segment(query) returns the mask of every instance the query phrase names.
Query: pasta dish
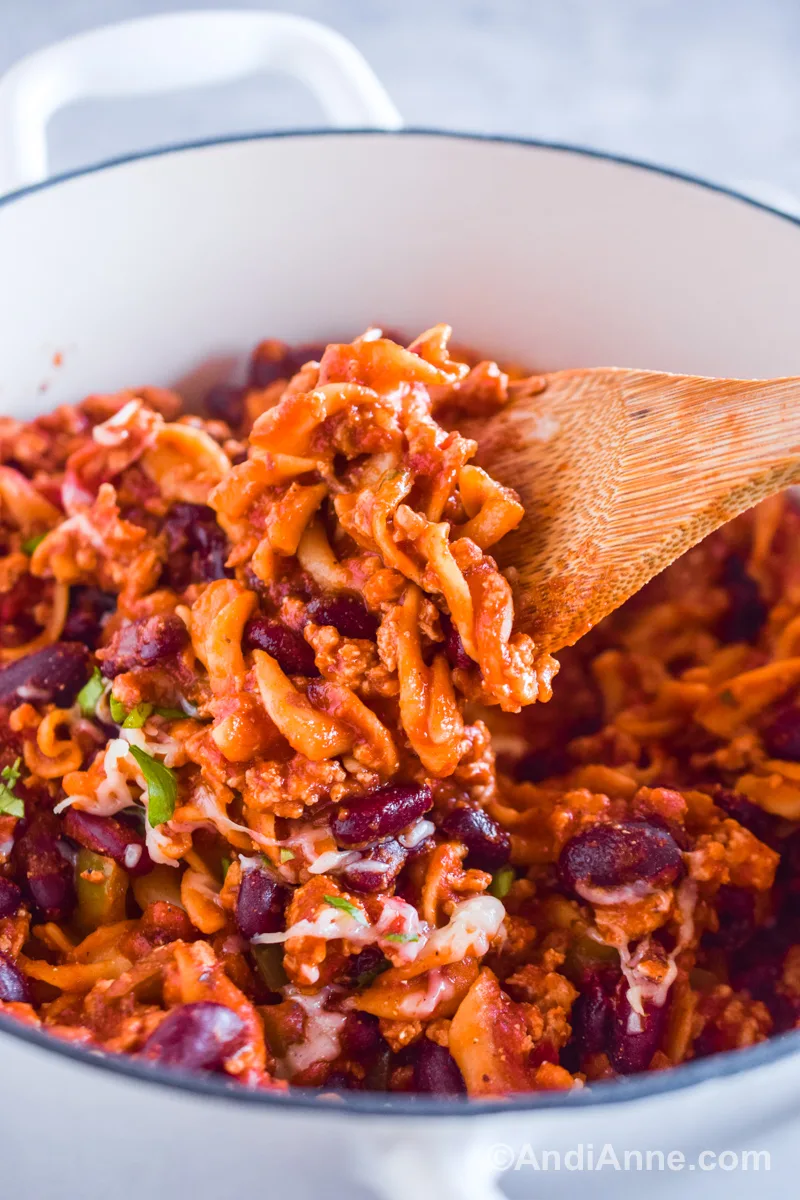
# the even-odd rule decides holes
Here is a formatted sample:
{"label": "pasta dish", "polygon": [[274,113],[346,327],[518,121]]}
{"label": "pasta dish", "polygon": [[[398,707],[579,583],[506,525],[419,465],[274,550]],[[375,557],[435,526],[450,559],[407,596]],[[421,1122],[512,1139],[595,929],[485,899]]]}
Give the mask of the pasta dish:
{"label": "pasta dish", "polygon": [[157,1066],[214,1072],[247,1088],[357,1090],[478,1097],[585,1086],[752,1044],[798,1024],[800,1000],[800,515],[789,495],[777,496],[708,539],[558,659],[543,653],[514,623],[513,572],[500,572],[491,551],[524,515],[517,495],[474,464],[478,422],[540,380],[449,348],[449,327],[436,326],[406,347],[372,329],[352,343],[294,349],[272,340],[255,348],[246,386],[212,388],[203,417],[184,412],[178,395],[155,387],[93,397],[28,422],[0,421],[0,1015],[101,1053],[127,1055]]}

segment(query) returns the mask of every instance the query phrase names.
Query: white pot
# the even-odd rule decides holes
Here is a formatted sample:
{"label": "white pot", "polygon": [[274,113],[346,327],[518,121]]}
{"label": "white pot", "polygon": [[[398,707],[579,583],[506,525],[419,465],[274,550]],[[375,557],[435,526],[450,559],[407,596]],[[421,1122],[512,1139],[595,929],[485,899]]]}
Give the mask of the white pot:
{"label": "white pot", "polygon": [[[414,333],[442,319],[454,324],[458,340],[537,367],[613,364],[742,377],[800,374],[800,232],[796,222],[743,199],[669,173],[570,148],[419,132],[333,132],[232,139],[141,156],[39,185],[45,171],[44,126],[52,110],[78,95],[142,91],[232,77],[262,65],[282,65],[317,89],[334,123],[396,128],[396,112],[359,55],[343,40],[309,22],[254,12],[154,18],[75,39],[19,65],[0,85],[0,189],[34,183],[0,202],[0,411],[26,417],[92,392],[145,383],[194,385],[228,371],[264,335],[299,341],[352,335],[376,321]],[[688,1160],[683,1172],[511,1171],[502,1183],[513,1195],[583,1196],[661,1193],[783,1196],[800,1163],[793,1139],[785,1139],[768,1175],[689,1169],[699,1151],[765,1147],[766,1130],[788,1129],[800,1102],[798,1035],[662,1073],[572,1094],[538,1095],[511,1103],[462,1106],[357,1095],[345,1101],[247,1094],[210,1079],[166,1081],[132,1063],[114,1064],[5,1023],[0,1034],[0,1197],[70,1200],[248,1197],[490,1197],[495,1169],[522,1144],[563,1151],[576,1147],[681,1151]],[[514,1149],[489,1153],[498,1141]]]}

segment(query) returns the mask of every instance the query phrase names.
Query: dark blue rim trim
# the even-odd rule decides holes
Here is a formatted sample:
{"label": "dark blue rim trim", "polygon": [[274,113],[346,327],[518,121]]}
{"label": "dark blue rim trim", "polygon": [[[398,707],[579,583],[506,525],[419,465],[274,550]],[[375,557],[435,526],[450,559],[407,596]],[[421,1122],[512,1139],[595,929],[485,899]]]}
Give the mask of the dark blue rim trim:
{"label": "dark blue rim trim", "polygon": [[0,197],[0,207],[35,193],[81,177],[139,161],[184,152],[237,143],[300,138],[370,136],[383,138],[426,137],[494,144],[515,145],[555,151],[638,169],[703,188],[739,201],[796,225],[800,225],[800,215],[792,214],[729,187],[678,169],[619,154],[574,144],[508,135],[473,133],[416,126],[391,131],[362,128],[345,129],[313,128],[296,130],[260,131],[190,141],[122,155],[54,176]]}
{"label": "dark blue rim trim", "polygon": [[[419,1100],[407,1096],[352,1092],[334,1100],[321,1100],[319,1095],[298,1090],[285,1093],[251,1091],[216,1077],[153,1069],[134,1059],[91,1052],[0,1016],[0,1029],[40,1050],[142,1082],[239,1103],[305,1110],[327,1118],[355,1113],[396,1117],[470,1117],[551,1109],[580,1108],[628,1102],[677,1091],[768,1065],[796,1053],[800,1047],[800,1029],[750,1047],[690,1062],[674,1069],[608,1082],[569,1092],[540,1092],[497,1102]],[[731,189],[684,172],[627,157],[580,146],[517,137],[453,132],[439,129],[409,128],[396,131],[315,129],[253,133],[201,140],[135,153],[59,175],[0,197],[0,207],[79,177],[145,159],[233,143],[303,137],[355,136],[396,137],[417,136],[511,145],[556,151],[643,170],[716,192],[799,226],[800,218]]]}

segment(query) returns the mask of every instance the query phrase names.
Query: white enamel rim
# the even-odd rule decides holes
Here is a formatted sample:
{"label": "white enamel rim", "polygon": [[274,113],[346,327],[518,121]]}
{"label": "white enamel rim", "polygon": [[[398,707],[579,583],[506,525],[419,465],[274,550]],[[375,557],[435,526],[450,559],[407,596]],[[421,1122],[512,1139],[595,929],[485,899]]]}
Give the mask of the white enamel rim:
{"label": "white enamel rim", "polygon": [[[552,1109],[580,1109],[631,1102],[689,1088],[707,1081],[740,1074],[787,1058],[800,1050],[800,1030],[788,1032],[751,1047],[691,1062],[675,1069],[603,1083],[577,1091],[536,1093],[500,1101],[422,1100],[403,1095],[382,1097],[381,1093],[344,1093],[324,1099],[317,1093],[251,1091],[217,1077],[158,1070],[131,1059],[87,1051],[0,1016],[0,1030],[48,1054],[55,1054],[157,1087],[170,1087],[215,1099],[224,1096],[235,1103],[300,1109],[323,1116],[353,1112],[392,1117],[451,1116],[468,1117]],[[26,196],[82,176],[91,175],[127,163],[238,142],[350,135],[355,136],[402,137],[406,135],[487,143],[502,143],[578,156],[641,170],[730,197],[800,228],[800,218],[731,189],[681,171],[580,146],[524,138],[464,133],[427,128],[409,128],[387,131],[358,128],[267,132],[200,140],[119,157],[43,180],[0,197],[0,206],[23,202]]]}

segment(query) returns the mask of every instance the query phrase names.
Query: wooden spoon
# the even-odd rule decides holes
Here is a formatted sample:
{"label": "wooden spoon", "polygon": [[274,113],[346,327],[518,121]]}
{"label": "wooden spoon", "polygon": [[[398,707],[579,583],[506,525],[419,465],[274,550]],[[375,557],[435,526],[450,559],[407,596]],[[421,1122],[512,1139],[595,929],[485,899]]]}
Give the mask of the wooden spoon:
{"label": "wooden spoon", "polygon": [[611,368],[561,371],[512,385],[512,401],[482,428],[477,461],[496,478],[518,491],[527,512],[519,528],[500,542],[498,560],[502,568],[512,568],[519,627],[533,635],[539,648],[553,652],[574,642],[675,559],[717,527],[770,494],[800,480],[800,378],[760,381],[717,379]]}

